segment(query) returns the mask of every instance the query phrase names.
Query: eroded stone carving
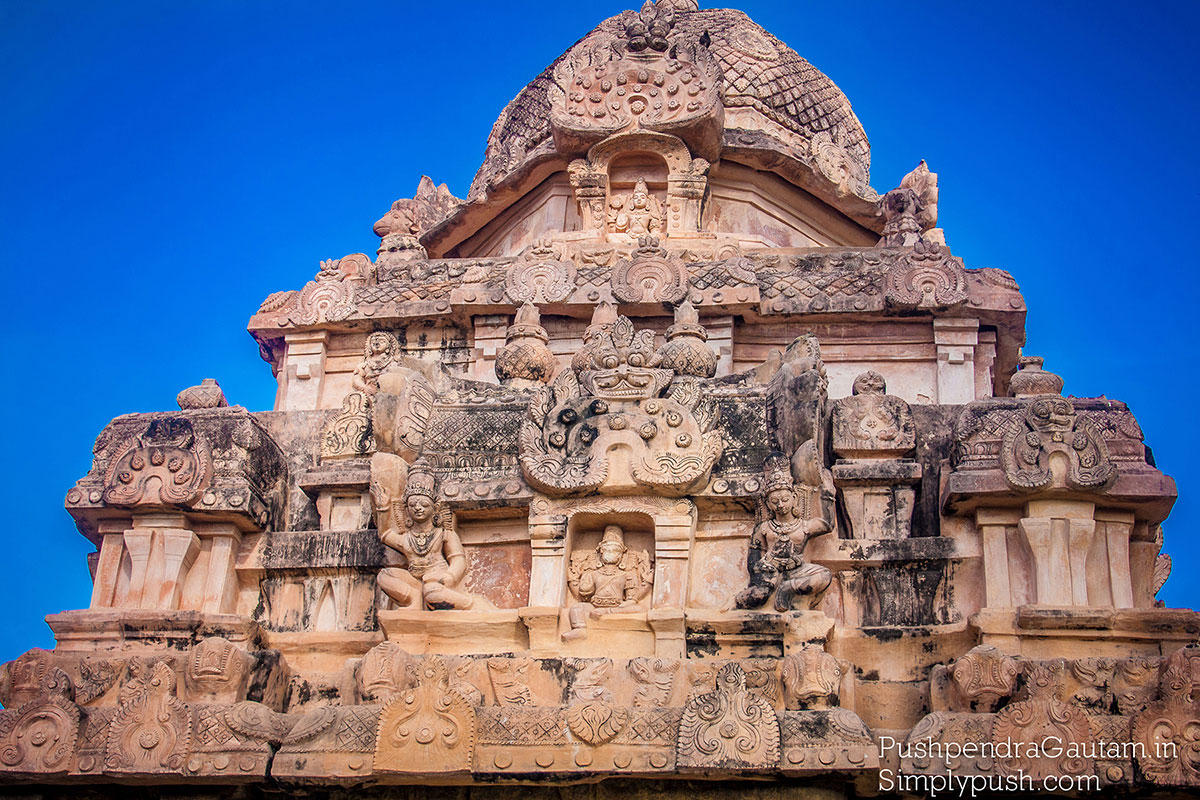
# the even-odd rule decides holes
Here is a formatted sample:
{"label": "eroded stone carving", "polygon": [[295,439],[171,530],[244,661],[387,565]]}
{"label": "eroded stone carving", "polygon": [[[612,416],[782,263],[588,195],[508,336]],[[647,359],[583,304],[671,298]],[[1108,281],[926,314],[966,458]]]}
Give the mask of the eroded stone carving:
{"label": "eroded stone carving", "polygon": [[417,687],[393,696],[384,706],[380,717],[375,756],[376,771],[433,774],[470,771],[473,763],[476,727],[475,711],[460,693],[449,690],[446,664],[440,657],[425,657],[419,666]]}
{"label": "eroded stone carving", "polygon": [[838,705],[842,671],[836,658],[819,646],[810,645],[783,659],[782,672],[785,707],[790,710],[823,710]]}
{"label": "eroded stone carving", "polygon": [[816,484],[806,482],[794,483],[788,458],[776,453],[765,462],[761,497],[759,508],[761,517],[751,537],[748,559],[750,586],[737,595],[735,602],[738,608],[760,608],[774,596],[774,608],[779,611],[789,611],[801,597],[809,608],[815,607],[832,580],[832,573],[821,565],[805,562],[803,556],[808,539],[831,530],[824,506],[819,476],[811,474],[820,471],[809,467],[816,459],[815,445],[810,440],[798,452],[799,462],[806,467],[804,478]]}
{"label": "eroded stone carving", "polygon": [[851,397],[839,399],[834,405],[832,414],[833,450],[844,458],[857,458],[865,456],[901,456],[911,452],[915,445],[915,427],[909,406],[901,398],[886,395],[886,382],[881,374],[869,370],[854,379]]}
{"label": "eroded stone carving", "polygon": [[677,745],[677,764],[682,767],[703,767],[733,769],[768,768],[777,765],[779,757],[779,729],[777,717],[769,702],[747,689],[745,673],[736,662],[729,662],[717,672],[715,690],[689,700],[680,721]]}
{"label": "eroded stone carving", "polygon": [[188,699],[193,702],[234,702],[244,698],[255,658],[242,648],[221,637],[213,636],[204,640],[193,647],[187,659],[184,674],[184,682]]}
{"label": "eroded stone carving", "polygon": [[972,711],[994,711],[1001,701],[1010,696],[1014,690],[1019,672],[1017,662],[993,646],[979,645],[956,660],[951,674],[958,689]]}
{"label": "eroded stone carving", "polygon": [[922,241],[944,244],[940,232],[936,230],[938,192],[937,175],[929,170],[923,159],[917,168],[904,177],[899,187],[888,192],[879,202],[885,221],[883,233],[879,246],[913,246]]}
{"label": "eroded stone carving", "polygon": [[109,772],[151,774],[181,770],[186,761],[191,739],[191,717],[187,708],[175,695],[176,681],[175,673],[165,662],[159,661],[152,666],[136,662],[130,665],[135,671],[135,680],[125,693],[117,715],[109,727],[105,768]]}
{"label": "eroded stone carving", "polygon": [[341,411],[324,428],[321,439],[321,455],[325,458],[331,458],[369,454],[374,451],[375,445],[371,420],[372,399],[379,390],[379,377],[393,364],[400,354],[400,345],[393,334],[376,330],[368,336],[364,349],[364,360],[355,368],[352,379],[352,391],[344,398]]}
{"label": "eroded stone carving", "polygon": [[578,602],[571,606],[569,613],[570,629],[561,635],[564,640],[582,639],[587,635],[587,618],[595,618],[610,613],[634,609],[652,588],[653,572],[650,556],[644,551],[630,552],[625,544],[622,528],[616,525],[608,525],[596,550],[572,554],[568,574],[568,585],[573,596]]}
{"label": "eroded stone carving", "polygon": [[609,231],[628,234],[633,237],[643,237],[654,234],[662,234],[666,225],[663,209],[657,199],[651,195],[643,178],[639,178],[632,191],[625,195],[614,194],[609,200],[608,223]]}
{"label": "eroded stone carving", "polygon": [[716,353],[704,343],[709,339],[706,329],[700,324],[698,312],[689,300],[685,300],[675,309],[674,323],[666,332],[667,343],[660,349],[663,367],[674,371],[677,376],[691,376],[699,378],[712,378],[717,370],[718,358]]}
{"label": "eroded stone carving", "polygon": [[181,391],[177,396],[177,402],[181,410],[198,409],[205,409],[227,407],[228,403],[216,379],[205,378],[200,385],[190,387]]}
{"label": "eroded stone carving", "polygon": [[487,668],[494,695],[499,705],[530,705],[532,701],[532,694],[527,682],[529,671],[534,663],[528,658],[504,658],[498,657],[487,659]]}

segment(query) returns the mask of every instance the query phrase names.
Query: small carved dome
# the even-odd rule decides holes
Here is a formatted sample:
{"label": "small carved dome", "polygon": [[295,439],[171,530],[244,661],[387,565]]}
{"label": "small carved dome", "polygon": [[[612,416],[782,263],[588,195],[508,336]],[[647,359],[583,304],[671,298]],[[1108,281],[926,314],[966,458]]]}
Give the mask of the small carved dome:
{"label": "small carved dome", "polygon": [[[843,181],[852,193],[865,197],[869,192],[870,149],[867,137],[847,98],[828,77],[740,11],[726,9],[694,10],[694,3],[660,0],[660,6],[671,6],[675,13],[670,43],[691,46],[708,40],[707,47],[723,75],[721,99],[725,109],[725,129],[739,131],[738,147],[771,149],[779,145],[752,135],[757,130],[785,140],[836,182]],[[559,93],[567,88],[558,85],[565,62],[587,63],[591,55],[619,43],[626,34],[627,14],[608,18],[579,41],[522,90],[504,109],[490,133],[484,162],[472,184],[470,196],[475,198],[516,170],[535,151],[553,150],[551,110]],[[833,178],[832,173],[843,173],[842,178]]]}
{"label": "small carved dome", "polygon": [[518,310],[513,324],[508,328],[505,345],[497,354],[495,365],[496,374],[501,383],[518,387],[528,387],[541,382],[549,383],[554,374],[556,362],[547,345],[548,334],[540,325],[540,314],[534,304],[526,302]]}
{"label": "small carved dome", "polygon": [[705,343],[707,339],[707,331],[699,322],[699,315],[690,301],[685,300],[675,311],[675,324],[668,328],[666,335],[668,340],[660,350],[663,368],[674,370],[676,375],[706,378],[712,377],[716,373],[718,357]]}

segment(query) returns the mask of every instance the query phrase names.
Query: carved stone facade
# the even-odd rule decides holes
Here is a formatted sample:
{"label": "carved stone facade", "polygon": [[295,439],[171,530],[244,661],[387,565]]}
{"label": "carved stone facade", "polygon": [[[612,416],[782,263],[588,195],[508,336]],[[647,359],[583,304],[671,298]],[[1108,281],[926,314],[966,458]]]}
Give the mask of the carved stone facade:
{"label": "carved stone facade", "polygon": [[[700,779],[730,796],[762,785],[837,798],[874,794],[883,771],[1086,777],[1114,796],[1197,789],[1200,614],[1160,607],[1153,598],[1170,571],[1162,530],[1175,498],[1175,485],[1152,461],[1134,416],[1117,400],[1063,396],[1064,380],[1021,353],[1026,307],[1007,271],[967,268],[937,227],[938,177],[923,163],[882,197],[868,186],[870,146],[846,99],[825,76],[738,11],[700,9],[690,0],[659,0],[602,22],[524,89],[495,123],[481,170],[465,201],[427,179],[375,224],[379,251],[322,262],[316,276],[263,301],[249,327],[279,381],[276,409],[258,413],[230,405],[214,380],[179,393],[180,410],[118,417],[98,435],[89,472],[67,491],[66,507],[95,548],[91,607],[49,617],[57,648],[31,651],[0,670],[0,781],[44,785],[164,784],[255,792],[471,785],[471,796],[513,791],[499,784]],[[1050,737],[1080,748],[1115,741],[1141,750],[942,760],[886,753],[885,743],[1031,743]]]}

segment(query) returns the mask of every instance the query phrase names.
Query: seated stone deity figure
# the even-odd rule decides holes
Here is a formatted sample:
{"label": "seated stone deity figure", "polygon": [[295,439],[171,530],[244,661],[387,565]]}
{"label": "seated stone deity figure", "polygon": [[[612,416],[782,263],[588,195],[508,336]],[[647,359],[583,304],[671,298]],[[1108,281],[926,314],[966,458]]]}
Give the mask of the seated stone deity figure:
{"label": "seated stone deity figure", "polygon": [[459,589],[466,570],[466,555],[454,526],[453,514],[438,499],[436,479],[421,459],[409,469],[403,498],[393,502],[379,533],[384,545],[403,555],[404,567],[386,567],[378,574],[379,587],[402,608],[469,609],[475,600],[470,594]]}
{"label": "seated stone deity figure", "polygon": [[637,237],[659,232],[662,226],[662,211],[658,200],[650,194],[645,179],[639,178],[631,194],[626,196],[614,196],[610,204],[609,222],[613,231]]}
{"label": "seated stone deity figure", "polygon": [[625,544],[623,530],[618,525],[608,525],[596,550],[572,554],[568,576],[568,585],[573,596],[580,601],[572,605],[568,613],[570,629],[561,635],[564,641],[586,638],[587,617],[597,618],[605,614],[633,609],[650,591],[652,584],[652,569],[649,556],[645,551],[629,552]]}
{"label": "seated stone deity figure", "polygon": [[[806,480],[798,487],[793,479],[788,459],[778,454],[768,458],[765,466],[760,512],[765,514],[752,533],[748,555],[749,586],[735,597],[735,606],[740,609],[761,608],[774,595],[774,608],[781,612],[793,609],[802,596],[808,609],[814,608],[831,582],[832,574],[826,567],[803,561],[804,550],[810,538],[829,531],[831,527],[825,512],[818,468],[810,486]],[[801,446],[797,461],[801,465],[815,459],[815,444],[810,440]]]}

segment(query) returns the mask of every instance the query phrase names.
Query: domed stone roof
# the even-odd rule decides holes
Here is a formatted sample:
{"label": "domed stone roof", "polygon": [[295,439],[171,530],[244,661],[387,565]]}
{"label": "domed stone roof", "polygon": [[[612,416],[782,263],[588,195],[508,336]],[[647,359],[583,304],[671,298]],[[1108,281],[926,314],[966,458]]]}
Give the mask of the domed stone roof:
{"label": "domed stone roof", "polygon": [[[844,193],[866,198],[873,195],[868,186],[870,151],[867,137],[847,98],[828,77],[740,11],[725,9],[697,10],[685,0],[660,0],[658,7],[668,6],[676,13],[667,37],[672,53],[677,49],[707,50],[720,74],[720,98],[725,108],[724,141],[753,149],[752,137],[737,135],[744,130],[769,133],[776,149],[781,142],[839,186]],[[594,63],[597,54],[627,46],[628,26],[635,13],[630,11],[603,21],[526,86],[505,108],[490,133],[484,162],[472,183],[471,198],[478,198],[530,160],[553,149],[552,108],[571,87],[566,84],[579,63]]]}

